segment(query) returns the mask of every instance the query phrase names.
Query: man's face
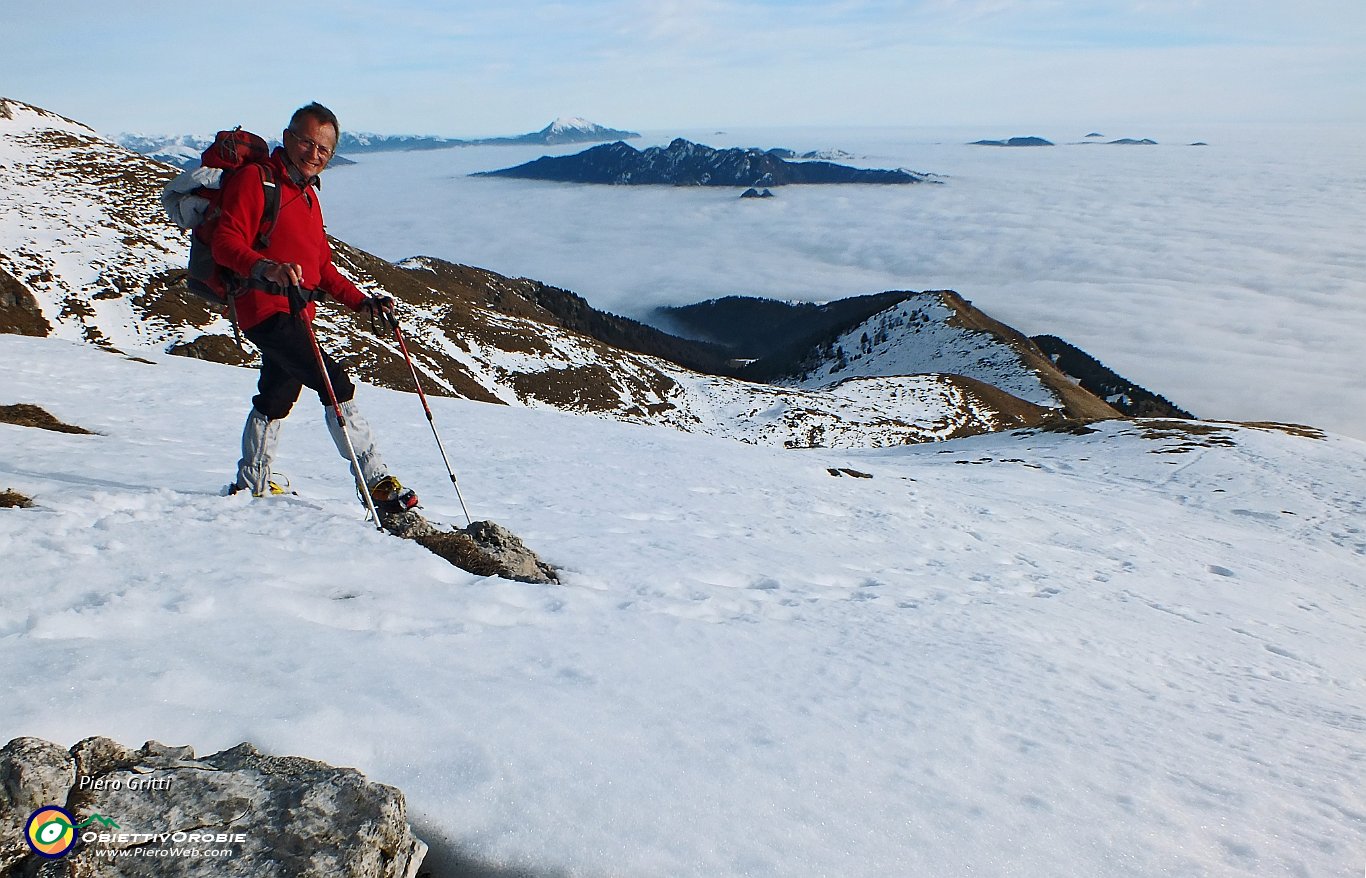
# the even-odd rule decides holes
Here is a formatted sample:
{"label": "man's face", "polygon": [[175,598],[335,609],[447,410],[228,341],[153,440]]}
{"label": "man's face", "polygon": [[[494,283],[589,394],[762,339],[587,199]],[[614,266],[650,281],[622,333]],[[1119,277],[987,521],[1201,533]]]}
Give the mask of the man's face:
{"label": "man's face", "polygon": [[337,142],[337,133],[334,127],[326,123],[320,123],[308,116],[304,116],[299,123],[285,131],[284,142],[287,155],[292,163],[307,176],[317,175],[323,170],[334,153]]}

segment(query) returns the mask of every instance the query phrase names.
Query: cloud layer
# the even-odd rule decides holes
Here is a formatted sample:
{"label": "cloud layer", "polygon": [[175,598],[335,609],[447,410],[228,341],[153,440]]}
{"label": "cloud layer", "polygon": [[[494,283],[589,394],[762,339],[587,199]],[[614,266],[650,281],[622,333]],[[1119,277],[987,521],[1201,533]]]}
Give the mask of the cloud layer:
{"label": "cloud layer", "polygon": [[[864,156],[857,164],[942,173],[944,185],[787,187],[771,200],[741,202],[731,190],[659,187],[596,187],[466,177],[467,172],[517,164],[544,150],[491,148],[364,156],[361,165],[329,173],[324,197],[332,232],[390,259],[430,254],[567,287],[607,310],[643,318],[655,307],[736,293],[818,301],[889,289],[952,288],[1023,332],[1063,335],[1129,378],[1208,418],[1298,420],[1366,439],[1366,389],[1360,382],[1359,350],[1366,334],[1366,185],[1352,131],[1208,129],[1184,131],[1105,131],[1108,137],[1155,137],[1159,147],[1076,145],[1088,131],[986,130],[931,132],[902,130],[693,132],[691,136],[715,146],[835,147]],[[966,146],[966,139],[1042,135],[1061,144],[1053,148],[1001,149]]]}

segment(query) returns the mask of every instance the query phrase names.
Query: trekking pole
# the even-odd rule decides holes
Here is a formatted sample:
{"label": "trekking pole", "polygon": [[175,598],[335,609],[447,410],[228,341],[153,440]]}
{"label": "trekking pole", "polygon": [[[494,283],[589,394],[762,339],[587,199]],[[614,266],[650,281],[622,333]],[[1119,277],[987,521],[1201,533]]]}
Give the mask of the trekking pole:
{"label": "trekking pole", "polygon": [[369,513],[376,525],[376,529],[382,532],[384,529],[361,472],[359,462],[346,427],[346,423],[335,394],[315,332],[306,314],[300,313],[299,318],[304,324],[308,333],[327,397],[340,428],[361,494],[366,504]]}
{"label": "trekking pole", "polygon": [[233,332],[235,343],[239,350],[245,353],[238,321],[235,297],[230,294],[228,298],[228,313],[230,322]]}
{"label": "trekking pole", "polygon": [[392,327],[397,341],[414,380],[415,386],[447,471],[469,526],[472,522],[461,493],[457,478],[449,462],[441,440],[435,426],[433,414],[421,385],[417,371],[407,349],[396,315],[387,313],[385,317]]}

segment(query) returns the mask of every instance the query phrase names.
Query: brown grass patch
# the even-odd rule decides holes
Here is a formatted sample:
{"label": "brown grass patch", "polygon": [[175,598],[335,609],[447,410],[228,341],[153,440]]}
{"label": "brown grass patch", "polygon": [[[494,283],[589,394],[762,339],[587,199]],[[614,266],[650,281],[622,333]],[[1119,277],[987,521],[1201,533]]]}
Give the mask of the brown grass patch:
{"label": "brown grass patch", "polygon": [[1142,428],[1142,437],[1155,439],[1179,437],[1183,435],[1204,436],[1218,435],[1227,432],[1226,428],[1212,424],[1200,422],[1190,422],[1179,420],[1139,420],[1134,423]]}
{"label": "brown grass patch", "polygon": [[1133,423],[1139,428],[1139,438],[1156,441],[1170,441],[1175,443],[1149,452],[1156,454],[1183,454],[1202,448],[1225,447],[1237,447],[1237,443],[1229,434],[1228,427],[1204,422],[1165,419],[1161,420],[1138,420]]}
{"label": "brown grass patch", "polygon": [[34,504],[32,499],[11,489],[6,489],[0,492],[0,508],[31,508]]}
{"label": "brown grass patch", "polygon": [[98,435],[89,430],[62,422],[37,405],[23,403],[11,405],[0,406],[0,423],[7,423],[65,433],[75,434]]}
{"label": "brown grass patch", "polygon": [[1235,422],[1237,426],[1269,432],[1279,432],[1294,436],[1319,440],[1327,439],[1327,434],[1321,429],[1306,425],[1272,422]]}
{"label": "brown grass patch", "polygon": [[532,398],[560,409],[593,412],[615,411],[621,404],[621,398],[611,374],[601,365],[593,365],[510,375],[509,380],[520,399]]}
{"label": "brown grass patch", "polygon": [[251,364],[255,359],[254,348],[247,347],[239,348],[231,337],[224,335],[202,335],[190,342],[173,345],[167,352],[173,355],[194,358],[212,362],[241,366]]}
{"label": "brown grass patch", "polygon": [[191,293],[186,286],[187,270],[171,270],[151,276],[141,291],[131,296],[131,302],[148,317],[158,318],[171,327],[192,326],[198,328],[206,327],[221,315],[223,309],[216,309],[209,302]]}

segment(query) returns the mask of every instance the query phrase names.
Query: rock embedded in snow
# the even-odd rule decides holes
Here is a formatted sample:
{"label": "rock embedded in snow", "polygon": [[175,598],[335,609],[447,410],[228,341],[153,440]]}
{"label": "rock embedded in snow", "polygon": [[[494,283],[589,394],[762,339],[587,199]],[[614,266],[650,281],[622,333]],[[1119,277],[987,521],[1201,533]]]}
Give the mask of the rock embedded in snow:
{"label": "rock embedded in snow", "polygon": [[492,521],[477,521],[460,530],[444,530],[427,521],[420,513],[410,510],[400,513],[380,516],[385,529],[395,536],[415,541],[457,567],[480,576],[496,576],[517,581],[542,584],[559,583],[554,567],[542,560],[508,529]]}
{"label": "rock embedded in snow", "polygon": [[0,750],[0,875],[34,874],[41,862],[23,839],[28,816],[42,806],[63,806],[77,822],[78,840],[69,854],[57,861],[62,874],[107,878],[134,876],[275,876],[297,878],[414,878],[428,848],[408,826],[404,796],[396,788],[368,781],[357,771],[297,757],[273,757],[261,753],[248,743],[199,759],[190,747],[169,747],[152,741],[133,751],[107,738],[85,738],[69,751],[37,738],[17,738]]}

